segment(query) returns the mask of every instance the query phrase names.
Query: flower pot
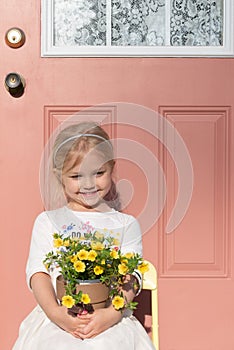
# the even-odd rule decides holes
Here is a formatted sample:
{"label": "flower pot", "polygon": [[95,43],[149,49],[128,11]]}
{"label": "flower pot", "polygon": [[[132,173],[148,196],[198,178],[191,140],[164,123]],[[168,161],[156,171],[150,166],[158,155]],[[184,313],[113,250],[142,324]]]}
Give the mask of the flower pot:
{"label": "flower pot", "polygon": [[[101,308],[105,308],[107,299],[108,299],[109,293],[109,288],[104,284],[99,281],[101,280],[79,280],[76,286],[76,291],[78,295],[79,291],[83,293],[88,294],[91,300],[91,304],[94,310],[97,309]],[[60,276],[62,275],[58,276],[56,282],[57,297],[60,301],[65,294],[66,294],[65,289],[65,282],[62,276]]]}

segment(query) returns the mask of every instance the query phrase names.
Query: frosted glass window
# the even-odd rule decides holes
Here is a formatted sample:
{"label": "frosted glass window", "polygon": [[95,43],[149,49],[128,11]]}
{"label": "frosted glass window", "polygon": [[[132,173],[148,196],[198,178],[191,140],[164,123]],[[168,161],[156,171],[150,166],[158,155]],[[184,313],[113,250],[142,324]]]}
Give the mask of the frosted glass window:
{"label": "frosted glass window", "polygon": [[233,28],[234,0],[42,0],[42,56],[178,56],[233,56],[234,47]]}
{"label": "frosted glass window", "polygon": [[223,43],[223,0],[171,0],[170,23],[170,44],[174,46],[221,46]]}
{"label": "frosted glass window", "polygon": [[[111,32],[111,45],[124,46],[160,46],[165,45],[166,8],[164,0],[113,0],[110,2],[111,10],[111,28],[107,28],[107,0],[54,0],[54,46],[67,46],[82,45],[103,46],[107,44],[107,30]],[[199,45],[206,46],[217,46],[222,45],[223,39],[222,33],[223,23],[223,0],[171,0],[170,5],[170,45],[185,46],[195,46]]]}
{"label": "frosted glass window", "polygon": [[165,0],[153,1],[147,0],[143,1],[131,0],[112,0],[112,14],[111,18],[112,22],[112,30],[111,43],[112,45],[131,46],[140,46],[144,45],[149,46],[160,46],[165,44]]}
{"label": "frosted glass window", "polygon": [[101,45],[106,45],[106,0],[54,0],[54,46],[92,45],[96,46]]}

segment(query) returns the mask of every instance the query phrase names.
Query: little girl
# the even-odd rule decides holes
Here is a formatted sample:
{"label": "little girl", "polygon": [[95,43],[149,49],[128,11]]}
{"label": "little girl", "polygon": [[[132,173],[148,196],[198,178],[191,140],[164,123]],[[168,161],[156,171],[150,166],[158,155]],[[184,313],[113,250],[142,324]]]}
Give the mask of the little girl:
{"label": "little girl", "polygon": [[[101,127],[94,123],[83,122],[66,128],[60,132],[55,141],[51,158],[54,177],[58,191],[64,195],[65,205],[57,209],[43,212],[36,219],[33,230],[30,250],[26,269],[28,286],[32,290],[38,305],[21,324],[19,336],[12,350],[110,350],[147,350],[155,349],[141,324],[131,313],[118,311],[111,305],[105,308],[96,310],[92,313],[84,313],[75,317],[69,315],[66,308],[60,305],[56,297],[55,288],[55,282],[59,272],[55,270],[49,273],[43,263],[46,254],[53,249],[53,232],[74,236],[84,233],[87,227],[91,230],[111,231],[119,234],[120,247],[121,253],[132,252],[142,254],[141,232],[138,223],[135,218],[119,211],[119,199],[113,179],[114,160],[112,144],[107,134]],[[132,287],[137,283],[130,283],[135,277],[139,284],[138,293],[140,289],[140,279],[137,273],[133,276],[129,276],[129,284],[132,288],[123,291],[125,297],[129,302],[133,299],[137,291]],[[48,196],[53,195],[47,192]]]}

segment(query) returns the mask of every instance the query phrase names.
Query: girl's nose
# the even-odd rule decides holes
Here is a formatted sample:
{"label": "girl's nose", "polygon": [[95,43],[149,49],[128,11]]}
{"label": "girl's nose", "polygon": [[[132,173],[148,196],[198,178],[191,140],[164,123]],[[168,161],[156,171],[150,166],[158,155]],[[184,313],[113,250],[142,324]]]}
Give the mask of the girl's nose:
{"label": "girl's nose", "polygon": [[82,185],[83,189],[88,190],[94,189],[95,187],[95,182],[93,178],[91,177],[85,177],[84,179],[83,177]]}

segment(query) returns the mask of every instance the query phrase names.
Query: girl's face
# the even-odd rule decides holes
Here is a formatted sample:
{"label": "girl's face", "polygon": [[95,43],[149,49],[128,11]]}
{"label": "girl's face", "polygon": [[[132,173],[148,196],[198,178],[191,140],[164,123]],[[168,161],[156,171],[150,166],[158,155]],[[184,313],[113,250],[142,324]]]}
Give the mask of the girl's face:
{"label": "girl's face", "polygon": [[67,197],[69,203],[69,207],[74,210],[83,211],[89,209],[94,209],[98,210],[103,203],[103,199],[107,194],[111,188],[112,178],[112,167],[108,162],[104,163],[102,157],[96,152],[91,152],[85,156],[81,164],[76,165],[72,168],[66,171],[65,169],[62,176],[62,181],[65,193]]}

